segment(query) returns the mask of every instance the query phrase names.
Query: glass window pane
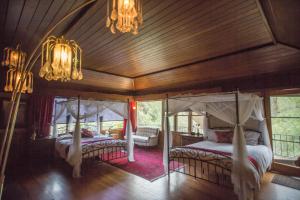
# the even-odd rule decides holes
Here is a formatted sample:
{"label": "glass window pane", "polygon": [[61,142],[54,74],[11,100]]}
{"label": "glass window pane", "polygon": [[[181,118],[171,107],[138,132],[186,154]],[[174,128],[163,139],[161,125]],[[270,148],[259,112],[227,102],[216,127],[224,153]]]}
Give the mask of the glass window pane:
{"label": "glass window pane", "polygon": [[171,116],[170,118],[169,116],[169,125],[170,131],[175,131],[174,117],[175,116]]}
{"label": "glass window pane", "polygon": [[193,115],[192,118],[192,132],[197,133],[203,133],[203,120],[204,116],[199,116],[199,115],[197,116]]}
{"label": "glass window pane", "polygon": [[160,101],[151,101],[147,102],[137,102],[137,126],[140,127],[148,127],[157,128],[161,129],[162,117],[162,102]]}
{"label": "glass window pane", "polygon": [[300,117],[300,97],[289,97],[285,96],[283,97],[271,97],[271,116],[274,117]]}
{"label": "glass window pane", "polygon": [[279,97],[271,97],[271,112],[272,134],[273,150],[275,157],[276,162],[282,162],[286,164],[294,165],[294,161],[300,154],[300,97],[296,96],[281,96]]}
{"label": "glass window pane", "polygon": [[189,115],[189,112],[180,112],[176,115],[181,116]]}
{"label": "glass window pane", "polygon": [[178,114],[177,119],[177,131],[182,132],[188,132],[188,115],[183,116],[185,115],[183,115],[179,116]]}
{"label": "glass window pane", "polygon": [[122,129],[123,127],[124,122],[122,121],[104,121],[106,122],[102,122],[102,130],[118,129]]}

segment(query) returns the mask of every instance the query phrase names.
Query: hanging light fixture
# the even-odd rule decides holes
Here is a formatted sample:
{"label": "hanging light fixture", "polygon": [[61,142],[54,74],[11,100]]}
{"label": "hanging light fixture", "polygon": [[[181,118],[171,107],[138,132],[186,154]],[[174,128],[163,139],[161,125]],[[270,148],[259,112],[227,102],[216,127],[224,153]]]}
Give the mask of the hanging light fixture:
{"label": "hanging light fixture", "polygon": [[42,66],[39,73],[39,76],[49,81],[52,80],[59,80],[63,81],[76,80],[82,80],[83,76],[81,68],[81,62],[82,51],[75,41],[71,40],[66,40],[63,36],[59,38],[53,37],[55,36],[51,36],[42,44]]}
{"label": "hanging light fixture", "polygon": [[142,11],[142,7],[141,0],[112,0],[112,9],[110,14],[110,4],[111,0],[108,0],[107,5],[107,14],[106,27],[109,28],[109,26],[111,31],[114,35],[115,34],[117,28],[121,33],[131,32],[135,35],[138,34],[138,28],[140,24],[141,26],[143,22]]}
{"label": "hanging light fixture", "polygon": [[20,48],[20,45],[17,45],[16,49],[9,48],[5,48],[3,56],[2,65],[8,68],[7,72],[6,73],[6,81],[4,89],[5,92],[11,92],[15,90],[21,90],[22,93],[32,93],[33,91],[33,76],[32,71],[28,73],[24,84],[22,88],[20,88],[21,86],[20,84],[18,89],[17,86],[23,72],[25,74],[24,69],[25,61],[26,57],[26,53],[22,52]]}

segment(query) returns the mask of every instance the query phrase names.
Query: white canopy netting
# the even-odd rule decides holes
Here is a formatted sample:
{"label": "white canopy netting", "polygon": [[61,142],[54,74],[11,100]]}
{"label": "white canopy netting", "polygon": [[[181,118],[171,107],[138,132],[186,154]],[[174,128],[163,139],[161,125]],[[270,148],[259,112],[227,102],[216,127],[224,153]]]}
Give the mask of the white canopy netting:
{"label": "white canopy netting", "polygon": [[[199,114],[206,112],[206,113],[222,120],[234,126],[233,147],[232,159],[233,161],[232,173],[231,177],[235,192],[239,195],[239,199],[252,199],[253,192],[253,188],[259,187],[259,177],[256,177],[256,180],[248,180],[251,165],[248,156],[244,134],[244,130],[243,127],[249,118],[255,119],[260,121],[262,125],[261,129],[263,142],[269,149],[270,154],[272,154],[270,140],[265,118],[264,117],[263,99],[253,94],[242,94],[237,92],[228,94],[200,96],[196,97],[185,97],[168,99],[167,104],[164,108],[168,108],[168,115],[164,115],[169,117],[177,113],[187,111],[185,110],[190,110]],[[164,144],[163,161],[166,171],[168,168],[168,147],[167,143],[169,143],[169,147],[172,147],[172,134],[165,131]],[[168,119],[163,121],[165,121],[165,130],[168,130],[166,123]],[[207,125],[206,116],[203,123]],[[237,112],[237,101],[238,105],[239,112]],[[167,141],[168,136],[169,134],[169,141]]]}
{"label": "white canopy netting", "polygon": [[[131,127],[131,123],[129,113],[129,107],[128,103],[121,102],[105,101],[83,100],[70,100],[66,101],[63,101],[56,103],[55,108],[53,124],[53,134],[56,135],[56,122],[66,122],[66,116],[70,114],[75,121],[75,130],[73,136],[73,142],[69,149],[67,160],[70,165],[73,166],[73,177],[80,177],[80,171],[82,159],[81,146],[81,136],[80,123],[82,120],[89,121],[101,116],[106,120],[112,120],[117,121],[121,119],[126,119],[127,122],[126,127],[126,134],[128,142],[128,159],[130,162],[134,161],[134,154],[133,147],[134,149]],[[100,131],[98,129],[98,134]],[[100,120],[96,120],[97,122]]]}

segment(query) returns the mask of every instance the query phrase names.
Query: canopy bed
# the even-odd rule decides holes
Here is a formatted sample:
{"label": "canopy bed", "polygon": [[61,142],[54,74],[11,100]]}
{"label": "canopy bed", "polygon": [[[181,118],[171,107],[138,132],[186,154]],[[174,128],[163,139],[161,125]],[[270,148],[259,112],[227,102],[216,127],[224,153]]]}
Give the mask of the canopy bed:
{"label": "canopy bed", "polygon": [[[89,160],[89,158],[96,158],[102,161],[107,161],[109,160],[127,156],[130,162],[134,161],[133,148],[134,148],[133,141],[131,134],[131,124],[129,103],[108,101],[101,101],[83,100],[77,99],[79,100],[72,100],[56,102],[53,123],[53,135],[57,136],[57,122],[68,119],[70,121],[64,121],[69,125],[73,117],[76,120],[75,125],[75,129],[72,133],[67,127],[65,134],[59,134],[55,146],[58,154],[61,158],[65,159],[67,163],[73,167],[73,177],[80,177],[81,165],[85,160]],[[90,118],[94,118],[96,116],[104,116],[104,117],[116,120],[123,119],[126,121],[125,131],[127,140],[114,139],[107,135],[101,135],[100,133],[99,124],[97,124],[97,131],[93,133],[89,130],[80,128],[81,121],[88,122]],[[65,117],[70,114],[72,117]]]}
{"label": "canopy bed", "polygon": [[[253,94],[242,94],[238,92],[232,93],[216,94],[205,96],[177,97],[171,98],[166,100],[165,125],[164,158],[164,163],[165,169],[169,174],[171,169],[176,169],[175,171],[218,184],[229,186],[233,185],[235,193],[239,196],[239,199],[253,199],[254,191],[259,190],[261,177],[265,173],[272,163],[272,153],[268,131],[264,117],[263,99]],[[190,110],[199,114],[205,112],[210,116],[222,120],[226,126],[220,127],[208,127],[207,117],[204,117],[204,140],[191,145],[176,147],[172,148],[172,134],[169,133],[169,127],[168,117],[187,110]],[[171,166],[175,163],[180,163],[181,167],[177,166]],[[251,121],[257,121],[253,124]]]}

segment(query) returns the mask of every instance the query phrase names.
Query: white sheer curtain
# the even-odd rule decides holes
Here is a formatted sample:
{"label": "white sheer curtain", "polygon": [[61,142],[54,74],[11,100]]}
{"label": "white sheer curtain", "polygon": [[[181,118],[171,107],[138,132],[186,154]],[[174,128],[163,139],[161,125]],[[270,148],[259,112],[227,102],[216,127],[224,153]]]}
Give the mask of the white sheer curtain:
{"label": "white sheer curtain", "polygon": [[66,108],[65,104],[60,104],[56,102],[55,103],[53,123],[53,137],[57,137],[57,120],[66,112]]}
{"label": "white sheer curtain", "polygon": [[[239,117],[240,121],[238,125],[237,121],[236,100],[235,94],[210,95],[197,97],[179,98],[168,100],[169,109],[169,113],[174,114],[185,111],[189,109],[195,112],[200,113],[204,111],[234,126],[233,149],[233,153],[232,157],[233,161],[232,174],[232,181],[234,185],[234,189],[240,199],[253,199],[253,189],[258,189],[260,178],[258,174],[255,177],[251,176],[251,169],[252,165],[248,159],[248,154],[246,146],[243,127],[244,125],[250,117],[263,122],[263,134],[264,144],[269,148],[271,154],[271,148],[268,131],[264,117],[264,112],[262,98],[252,94],[242,94],[238,93],[239,105]],[[167,150],[166,139],[164,142],[164,161],[165,169],[167,169]]]}
{"label": "white sheer curtain", "polygon": [[[164,104],[163,109],[164,107],[163,114],[164,112],[163,116],[164,138],[163,155],[163,162],[165,173],[168,171],[168,143],[168,134],[169,136],[169,147],[170,149],[173,145],[173,136],[171,132],[170,131],[170,124],[169,117],[170,117],[175,114],[176,114],[173,109],[171,114],[169,110],[169,115],[167,112],[167,101],[163,101]],[[185,106],[182,103],[182,108],[183,110]]]}
{"label": "white sheer curtain", "polygon": [[135,161],[134,156],[134,141],[132,135],[132,128],[130,120],[127,120],[126,130],[126,134],[128,143],[127,142],[128,148],[128,160],[129,162],[133,162]]}
{"label": "white sheer curtain", "polygon": [[[75,130],[73,134],[73,141],[72,145],[70,145],[69,151],[67,156],[67,160],[70,165],[73,166],[73,177],[76,178],[80,177],[81,165],[82,160],[81,145],[81,141],[80,122],[80,101],[79,99],[76,101],[72,101],[67,103],[67,109],[76,120]],[[77,107],[76,105],[77,103]],[[76,111],[77,109],[77,113]]]}

